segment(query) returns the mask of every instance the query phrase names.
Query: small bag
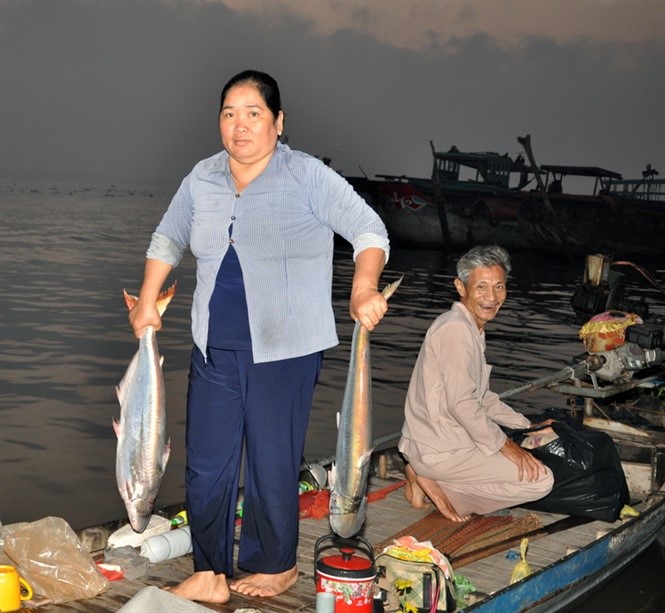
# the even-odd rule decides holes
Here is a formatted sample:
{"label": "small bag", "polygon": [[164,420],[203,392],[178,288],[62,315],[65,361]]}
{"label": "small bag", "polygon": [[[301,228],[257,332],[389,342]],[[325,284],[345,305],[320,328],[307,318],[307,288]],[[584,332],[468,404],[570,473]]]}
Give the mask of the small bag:
{"label": "small bag", "polygon": [[384,601],[384,611],[389,612],[422,613],[451,613],[456,607],[452,568],[447,564],[450,571],[448,576],[435,562],[405,560],[385,552],[376,557],[377,577],[376,581]]}

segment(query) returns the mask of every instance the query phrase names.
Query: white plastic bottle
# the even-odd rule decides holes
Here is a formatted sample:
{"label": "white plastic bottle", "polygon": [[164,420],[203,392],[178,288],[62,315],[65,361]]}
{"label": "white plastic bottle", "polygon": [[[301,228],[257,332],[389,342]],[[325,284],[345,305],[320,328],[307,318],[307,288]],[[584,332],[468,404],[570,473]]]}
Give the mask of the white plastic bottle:
{"label": "white plastic bottle", "polygon": [[140,552],[142,556],[146,557],[151,563],[155,563],[182,556],[192,551],[192,547],[190,527],[187,525],[156,536],[151,537],[142,543]]}

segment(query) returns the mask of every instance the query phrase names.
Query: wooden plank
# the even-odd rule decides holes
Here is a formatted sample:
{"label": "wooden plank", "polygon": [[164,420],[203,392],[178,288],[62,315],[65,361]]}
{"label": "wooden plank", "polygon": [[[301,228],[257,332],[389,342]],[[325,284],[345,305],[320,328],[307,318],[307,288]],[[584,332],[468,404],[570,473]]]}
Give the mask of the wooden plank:
{"label": "wooden plank", "polygon": [[543,527],[528,532],[518,536],[512,536],[499,542],[488,545],[479,549],[460,556],[451,555],[450,560],[454,568],[462,567],[469,563],[503,550],[519,545],[523,538],[534,540],[568,529],[573,526],[588,521],[582,518],[570,517],[564,517],[563,519]]}
{"label": "wooden plank", "polygon": [[[299,574],[296,585],[286,593],[270,599],[254,598],[233,593],[229,603],[222,605],[205,605],[208,609],[222,613],[231,613],[240,608],[258,608],[264,613],[315,612],[314,550],[317,539],[331,532],[328,518],[318,520],[309,518],[301,520],[297,559]],[[193,559],[190,555],[150,566],[146,576],[135,581],[113,582],[109,591],[93,599],[58,605],[46,605],[38,609],[37,613],[106,613],[115,612],[143,588],[149,585],[160,587],[177,584],[192,573]],[[559,533],[560,522],[565,516],[555,514],[537,513],[544,530],[549,533],[536,540],[531,536],[527,561],[535,568],[543,567],[565,555],[567,547],[581,548],[594,540],[598,529],[614,526],[603,522],[593,522]],[[388,539],[408,526],[431,513],[431,509],[413,510],[405,500],[402,489],[398,489],[387,494],[386,498],[370,503],[363,534],[371,543],[376,544]],[[500,546],[502,551],[489,552],[485,550],[483,559],[465,562],[463,566],[456,564],[456,571],[471,580],[480,591],[489,593],[505,586],[517,561],[506,559],[506,549],[517,549],[522,536]],[[380,488],[396,483],[394,479],[386,481],[373,479],[371,487]],[[512,508],[511,513],[516,520],[534,511]],[[238,571],[238,578],[244,574]],[[237,541],[235,547],[237,560]]]}

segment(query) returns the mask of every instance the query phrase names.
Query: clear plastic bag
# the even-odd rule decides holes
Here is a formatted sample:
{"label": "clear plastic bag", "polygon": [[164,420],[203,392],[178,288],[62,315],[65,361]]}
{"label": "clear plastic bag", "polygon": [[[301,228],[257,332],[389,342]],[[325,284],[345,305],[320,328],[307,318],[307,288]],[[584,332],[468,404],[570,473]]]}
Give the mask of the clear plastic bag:
{"label": "clear plastic bag", "polygon": [[108,589],[110,583],[98,570],[92,559],[71,527],[62,518],[48,517],[31,523],[24,523],[4,527],[4,550],[32,586],[35,592],[56,604],[84,599],[91,598]]}

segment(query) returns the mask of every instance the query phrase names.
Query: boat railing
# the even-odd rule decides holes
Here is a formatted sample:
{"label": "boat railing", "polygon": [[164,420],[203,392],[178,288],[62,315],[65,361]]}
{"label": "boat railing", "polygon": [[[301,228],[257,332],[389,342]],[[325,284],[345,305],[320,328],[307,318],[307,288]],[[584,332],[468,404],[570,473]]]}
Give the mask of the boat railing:
{"label": "boat railing", "polygon": [[609,195],[619,198],[627,198],[657,202],[665,202],[665,179],[635,179],[633,180],[622,180],[612,181],[609,186],[608,191]]}

